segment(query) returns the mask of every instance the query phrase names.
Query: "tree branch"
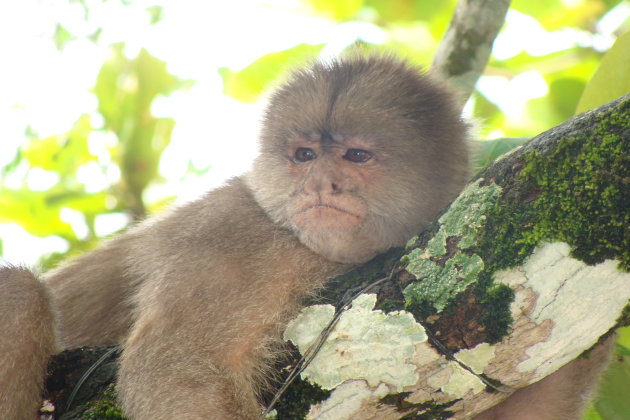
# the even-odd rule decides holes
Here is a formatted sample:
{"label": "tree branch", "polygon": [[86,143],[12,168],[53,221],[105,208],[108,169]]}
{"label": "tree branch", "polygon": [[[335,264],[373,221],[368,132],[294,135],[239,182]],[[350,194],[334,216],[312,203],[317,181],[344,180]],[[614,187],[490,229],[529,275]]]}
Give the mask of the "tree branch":
{"label": "tree branch", "polygon": [[478,79],[484,70],[489,59],[493,43],[503,23],[511,0],[459,0],[449,27],[439,46],[432,65],[432,71],[451,83],[461,94],[464,101],[471,95]]}
{"label": "tree branch", "polygon": [[[630,298],[630,157],[630,94],[607,105],[578,116],[542,134],[485,169],[431,227],[410,242],[405,249],[395,249],[330,282],[322,295],[289,324],[284,336],[296,346],[292,355],[277,367],[287,375],[334,316],[337,309],[375,280],[392,275],[356,298],[343,312],[313,360],[276,404],[277,419],[321,418],[350,419],[397,419],[418,414],[436,418],[464,418],[492,406],[517,389],[545,377],[586,350],[616,325]],[[57,363],[52,376],[67,377],[77,366]],[[58,362],[66,353],[55,357]]]}

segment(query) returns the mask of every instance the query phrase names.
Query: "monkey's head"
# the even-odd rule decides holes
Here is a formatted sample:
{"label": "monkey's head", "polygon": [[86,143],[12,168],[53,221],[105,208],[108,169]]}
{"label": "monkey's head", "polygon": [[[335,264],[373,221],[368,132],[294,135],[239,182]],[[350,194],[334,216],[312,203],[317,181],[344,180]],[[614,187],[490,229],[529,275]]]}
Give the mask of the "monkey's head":
{"label": "monkey's head", "polygon": [[347,263],[363,262],[393,246],[400,246],[425,226],[464,187],[468,174],[468,126],[461,118],[457,102],[444,86],[403,61],[388,57],[351,57],[314,65],[295,73],[270,96],[261,134],[261,153],[246,179],[256,199],[274,221],[292,230],[306,246],[330,260]]}

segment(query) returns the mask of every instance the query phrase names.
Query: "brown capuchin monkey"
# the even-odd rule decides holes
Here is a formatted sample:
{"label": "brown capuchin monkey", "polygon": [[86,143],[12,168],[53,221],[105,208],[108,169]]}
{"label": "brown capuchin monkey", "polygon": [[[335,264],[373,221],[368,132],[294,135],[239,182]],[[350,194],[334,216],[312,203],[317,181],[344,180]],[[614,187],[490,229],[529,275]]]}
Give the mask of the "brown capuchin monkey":
{"label": "brown capuchin monkey", "polygon": [[459,102],[444,86],[403,61],[385,56],[352,56],[315,64],[293,73],[270,97],[260,137],[261,151],[250,172],[169,213],[147,221],[104,243],[101,247],[45,275],[41,283],[25,268],[0,267],[0,417],[13,420],[36,419],[47,358],[54,352],[82,345],[123,344],[117,389],[125,414],[132,420],[260,419],[259,384],[263,383],[285,321],[297,311],[305,296],[312,295],[326,280],[394,246],[400,246],[424,228],[461,190],[468,179],[468,124],[461,118]]}

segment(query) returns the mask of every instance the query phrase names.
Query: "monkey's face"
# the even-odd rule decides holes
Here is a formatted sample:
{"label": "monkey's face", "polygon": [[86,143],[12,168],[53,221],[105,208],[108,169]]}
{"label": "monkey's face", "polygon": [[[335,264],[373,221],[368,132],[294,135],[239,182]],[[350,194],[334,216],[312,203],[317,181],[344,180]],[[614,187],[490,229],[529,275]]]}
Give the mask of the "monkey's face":
{"label": "monkey's face", "polygon": [[368,179],[377,176],[378,168],[377,158],[367,145],[352,140],[347,142],[335,141],[331,135],[314,133],[309,135],[293,139],[288,144],[289,173],[292,178],[301,181],[293,193],[292,198],[287,207],[289,219],[294,226],[301,230],[346,229],[361,225],[365,220],[368,206],[358,193],[360,185],[364,185]]}
{"label": "monkey's face", "polygon": [[[274,156],[262,155],[256,163],[254,173],[270,174],[262,188],[255,188],[257,199],[274,220],[295,232],[298,238],[311,249],[329,259],[341,262],[362,262],[392,245],[377,245],[383,239],[375,237],[374,223],[369,194],[370,190],[378,188],[379,180],[383,178],[383,154],[368,143],[356,138],[344,138],[336,134],[314,132],[292,136],[285,144],[284,154],[270,163]],[[261,180],[257,179],[249,184],[261,185]]]}
{"label": "monkey's face", "polygon": [[[338,131],[312,131],[307,134],[293,132],[281,148],[264,149],[248,179],[259,203],[276,222],[292,230],[307,247],[330,260],[347,263],[363,262],[393,246],[402,245],[428,221],[441,206],[440,193],[430,186],[430,163],[418,149],[397,146],[395,141],[390,141],[385,132],[372,131],[381,141],[369,140],[367,136],[339,134],[350,130],[339,129]],[[393,130],[404,139],[417,134],[414,129]]]}
{"label": "monkey's face", "polygon": [[312,250],[330,260],[349,263],[363,262],[393,246],[402,245],[430,221],[463,187],[467,174],[467,129],[451,96],[443,87],[402,62],[392,59],[362,59],[358,58],[316,65],[306,71],[297,72],[270,97],[261,134],[261,153],[246,180],[259,204],[275,222],[294,231],[299,240]]}
{"label": "monkey's face", "polygon": [[290,179],[296,180],[290,187],[290,192],[286,209],[286,221],[306,245],[332,259],[355,262],[370,258],[357,242],[369,240],[366,230],[370,217],[370,208],[365,186],[372,184],[382,176],[381,154],[367,143],[358,139],[345,139],[340,136],[327,133],[311,133],[293,138],[287,143],[287,169]]}

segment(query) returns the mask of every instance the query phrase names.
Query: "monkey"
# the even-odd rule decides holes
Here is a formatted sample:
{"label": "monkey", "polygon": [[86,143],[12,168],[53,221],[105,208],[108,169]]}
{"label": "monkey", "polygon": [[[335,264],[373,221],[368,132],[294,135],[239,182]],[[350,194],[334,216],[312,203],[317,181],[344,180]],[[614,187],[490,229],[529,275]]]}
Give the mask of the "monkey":
{"label": "monkey", "polygon": [[[72,261],[45,274],[40,282],[26,268],[0,267],[0,325],[7,333],[1,339],[3,354],[0,364],[0,408],[7,419],[35,419],[46,358],[58,351],[83,345],[123,344],[116,389],[125,415],[132,419],[255,419],[261,417],[260,395],[276,353],[283,325],[299,310],[304,299],[315,294],[326,281],[392,247],[403,245],[420,231],[459,193],[468,180],[470,124],[461,116],[459,98],[442,83],[403,60],[389,55],[352,55],[316,62],[292,72],[269,96],[259,137],[260,151],[250,171],[205,194],[201,198],[143,222]],[[25,358],[26,349],[39,345],[39,350]],[[16,376],[20,363],[29,366]]]}
{"label": "monkey", "polygon": [[[8,330],[27,333],[19,323],[6,319],[18,309],[6,304],[5,283],[15,283],[14,277],[25,277],[24,287],[33,289],[32,294],[48,297],[49,312],[54,316],[54,328],[32,331],[33,340],[41,342],[46,351],[30,357],[38,360],[33,370],[39,370],[50,353],[82,345],[123,344],[117,387],[123,411],[130,419],[253,419],[261,417],[260,385],[265,382],[284,321],[297,312],[304,298],[316,292],[326,280],[393,247],[402,245],[425,226],[464,186],[468,177],[468,123],[461,117],[460,104],[447,88],[403,60],[385,56],[356,56],[316,62],[292,73],[269,97],[260,134],[260,154],[253,163],[251,171],[168,213],[146,221],[109,240],[96,249],[44,275],[40,284],[27,272],[6,267],[0,271],[0,315]],[[4,364],[0,375],[3,409],[12,418],[33,419],[37,410],[35,393],[21,403],[12,396],[32,391],[42,379],[26,388],[22,380],[12,381]],[[18,346],[3,355],[6,360],[23,356],[24,350]],[[6,410],[5,400],[15,400]]]}

